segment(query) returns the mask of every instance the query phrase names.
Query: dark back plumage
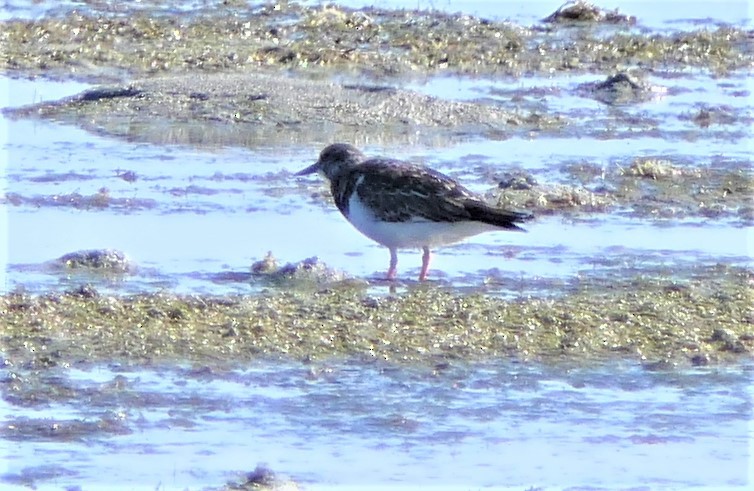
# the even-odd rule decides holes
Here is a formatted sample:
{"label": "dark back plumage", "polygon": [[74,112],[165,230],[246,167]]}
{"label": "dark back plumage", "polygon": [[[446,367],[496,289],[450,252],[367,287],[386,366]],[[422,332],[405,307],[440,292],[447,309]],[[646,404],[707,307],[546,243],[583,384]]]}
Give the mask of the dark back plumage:
{"label": "dark back plumage", "polygon": [[518,229],[515,223],[531,218],[530,214],[499,209],[489,206],[477,195],[446,175],[426,167],[390,159],[375,158],[367,160],[347,170],[338,182],[332,182],[332,190],[337,206],[343,213],[347,213],[348,200],[354,189],[361,201],[368,207],[374,210],[378,218],[390,222],[404,222],[417,219],[440,222],[477,221],[509,229]]}
{"label": "dark back plumage", "polygon": [[387,222],[405,222],[418,219],[441,222],[477,221],[508,229],[521,229],[514,224],[533,218],[529,213],[499,209],[489,206],[477,195],[448,176],[427,167],[393,159],[379,158],[367,159],[357,148],[347,144],[334,144],[327,147],[321,152],[318,162],[301,173],[320,171],[330,182],[332,195],[338,209],[348,217],[349,200],[354,192],[366,207],[374,211],[376,217]]}

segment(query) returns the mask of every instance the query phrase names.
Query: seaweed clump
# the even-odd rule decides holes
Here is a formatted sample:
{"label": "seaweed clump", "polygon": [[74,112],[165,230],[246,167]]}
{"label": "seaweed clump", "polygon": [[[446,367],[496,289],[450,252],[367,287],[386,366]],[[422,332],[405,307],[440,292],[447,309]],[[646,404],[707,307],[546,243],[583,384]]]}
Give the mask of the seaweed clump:
{"label": "seaweed clump", "polygon": [[405,362],[436,362],[440,360],[510,356],[523,359],[561,357],[584,359],[612,356],[629,357],[644,361],[666,360],[693,364],[719,362],[751,353],[754,348],[754,315],[751,270],[719,266],[693,270],[689,279],[640,276],[606,282],[585,279],[559,298],[520,298],[509,300],[478,294],[459,294],[436,288],[417,287],[400,296],[370,297],[360,288],[327,288],[316,291],[272,291],[254,296],[184,296],[163,294],[126,296],[90,295],[54,295],[32,296],[18,293],[0,296],[0,337],[5,345],[6,366],[42,367],[81,362],[124,359],[133,364],[180,360],[231,364],[260,357],[281,356],[304,360],[335,356],[353,356]]}
{"label": "seaweed clump", "polygon": [[597,23],[620,24],[633,24],[637,21],[635,17],[619,13],[617,9],[612,11],[604,10],[589,2],[582,0],[576,0],[567,2],[550,15],[543,20],[543,22],[552,23]]}

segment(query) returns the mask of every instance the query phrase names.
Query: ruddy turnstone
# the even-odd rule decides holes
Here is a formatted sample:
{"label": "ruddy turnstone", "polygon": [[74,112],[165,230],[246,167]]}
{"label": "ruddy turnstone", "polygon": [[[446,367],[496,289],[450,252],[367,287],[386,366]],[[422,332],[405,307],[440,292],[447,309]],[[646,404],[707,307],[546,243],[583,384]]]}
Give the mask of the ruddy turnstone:
{"label": "ruddy turnstone", "polygon": [[515,224],[532,218],[530,213],[499,209],[486,204],[480,196],[470,191],[448,176],[426,167],[388,158],[368,158],[353,145],[338,143],[327,146],[321,153],[317,162],[294,175],[301,176],[318,172],[328,179],[336,206],[350,223],[363,234],[388,248],[391,256],[387,279],[394,279],[397,271],[397,248],[421,247],[424,251],[419,281],[426,280],[430,262],[430,247],[451,244],[482,232],[505,229],[523,231]]}

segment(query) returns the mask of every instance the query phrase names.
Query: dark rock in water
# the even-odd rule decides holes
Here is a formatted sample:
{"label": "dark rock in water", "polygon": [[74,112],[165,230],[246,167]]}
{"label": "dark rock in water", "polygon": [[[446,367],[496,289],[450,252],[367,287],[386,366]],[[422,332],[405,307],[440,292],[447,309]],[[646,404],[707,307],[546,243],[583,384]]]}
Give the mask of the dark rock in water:
{"label": "dark rock in water", "polygon": [[538,184],[536,180],[533,176],[523,173],[506,172],[499,178],[498,187],[502,189],[522,190],[526,190],[530,189]]}
{"label": "dark rock in water", "polygon": [[265,466],[261,465],[257,465],[254,471],[253,471],[246,476],[246,483],[251,484],[263,486],[269,486],[274,485],[277,479],[275,473],[271,470]]}
{"label": "dark rock in water", "polygon": [[118,177],[123,180],[127,182],[131,183],[135,182],[138,178],[137,174],[133,171],[128,170],[130,171],[126,171],[118,173],[117,176]]}
{"label": "dark rock in water", "polygon": [[543,22],[552,23],[596,23],[619,24],[635,24],[636,18],[632,16],[620,14],[617,9],[613,11],[607,11],[600,8],[595,5],[583,0],[568,1],[555,12],[544,19]]}
{"label": "dark rock in water", "polygon": [[311,272],[319,270],[323,270],[327,268],[325,264],[319,261],[319,258],[315,257],[311,257],[295,263],[289,263],[279,269],[276,273],[283,275],[296,275],[302,272]]}
{"label": "dark rock in water", "polygon": [[87,102],[124,97],[134,97],[140,95],[143,91],[131,86],[126,87],[99,87],[88,90],[76,97],[78,100]]}
{"label": "dark rock in water", "polygon": [[748,351],[747,349],[738,337],[732,330],[721,328],[715,328],[712,333],[709,341],[720,343],[720,349],[723,351],[729,351],[739,353],[743,353]]}
{"label": "dark rock in water", "polygon": [[710,362],[710,358],[708,354],[703,353],[701,354],[697,354],[691,357],[690,361],[692,365],[697,367],[700,366],[707,366]]}
{"label": "dark rock in water", "polygon": [[252,274],[268,274],[273,273],[278,270],[277,260],[276,260],[271,251],[261,260],[253,263],[251,269]]}
{"label": "dark rock in water", "polygon": [[321,261],[316,257],[311,257],[295,263],[288,263],[275,272],[275,276],[281,279],[288,279],[306,281],[313,281],[319,283],[338,281],[344,279],[344,274],[331,268]]}
{"label": "dark rock in water", "polygon": [[583,97],[590,97],[609,105],[624,104],[643,102],[662,95],[668,91],[665,87],[652,85],[641,78],[629,73],[623,72],[619,72],[608,77],[604,81],[598,82],[590,82],[579,85],[577,90]]}
{"label": "dark rock in water", "polygon": [[648,361],[642,364],[642,368],[647,371],[653,372],[657,372],[671,370],[675,368],[673,362],[669,360],[665,359],[661,359],[654,361]]}
{"label": "dark rock in water", "polygon": [[251,268],[252,274],[273,282],[298,283],[309,284],[314,283],[318,284],[334,282],[344,280],[345,276],[342,272],[334,270],[321,261],[316,257],[307,258],[301,261],[286,264],[279,268],[276,259],[270,251],[263,259],[254,263]]}
{"label": "dark rock in water", "polygon": [[597,182],[584,186],[585,189],[595,194],[602,195],[608,195],[616,193],[619,190],[616,186],[608,182]]}
{"label": "dark rock in water", "polygon": [[235,491],[250,491],[254,490],[259,491],[266,490],[270,491],[275,490],[284,491],[295,491],[299,489],[298,485],[294,482],[283,479],[277,476],[274,472],[264,465],[260,464],[251,472],[246,475],[240,482],[230,483],[223,487],[222,490]]}
{"label": "dark rock in water", "polygon": [[135,267],[123,252],[109,249],[103,249],[101,250],[86,250],[73,252],[62,256],[56,260],[57,264],[66,269],[77,269],[100,270],[104,272],[123,273],[131,272]]}
{"label": "dark rock in water", "polygon": [[381,86],[361,84],[347,84],[343,86],[345,89],[362,91],[368,93],[387,92],[385,93],[393,94],[397,93],[397,89],[393,87],[387,86]]}
{"label": "dark rock in water", "polygon": [[71,296],[85,298],[95,298],[99,297],[99,293],[92,284],[85,284],[78,286],[80,287],[71,290],[67,290],[66,294]]}
{"label": "dark rock in water", "polygon": [[618,85],[620,84],[624,85],[633,90],[642,90],[643,87],[642,82],[635,77],[625,72],[620,72],[609,77],[604,81],[596,84],[595,89],[598,90],[617,90]]}

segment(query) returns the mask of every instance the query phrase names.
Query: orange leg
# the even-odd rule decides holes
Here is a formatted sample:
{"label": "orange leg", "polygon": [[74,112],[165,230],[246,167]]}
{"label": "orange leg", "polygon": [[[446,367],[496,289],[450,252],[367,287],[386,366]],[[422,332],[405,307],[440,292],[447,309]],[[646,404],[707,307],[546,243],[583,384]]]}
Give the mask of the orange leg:
{"label": "orange leg", "polygon": [[390,265],[389,269],[387,273],[387,280],[391,280],[395,279],[397,271],[397,264],[398,260],[397,255],[397,248],[390,248]]}
{"label": "orange leg", "polygon": [[422,264],[422,268],[419,277],[419,281],[425,281],[428,273],[431,256],[431,254],[428,246],[424,246],[423,249]]}

